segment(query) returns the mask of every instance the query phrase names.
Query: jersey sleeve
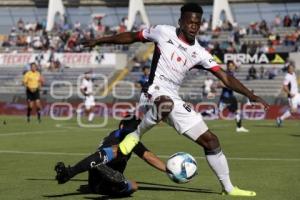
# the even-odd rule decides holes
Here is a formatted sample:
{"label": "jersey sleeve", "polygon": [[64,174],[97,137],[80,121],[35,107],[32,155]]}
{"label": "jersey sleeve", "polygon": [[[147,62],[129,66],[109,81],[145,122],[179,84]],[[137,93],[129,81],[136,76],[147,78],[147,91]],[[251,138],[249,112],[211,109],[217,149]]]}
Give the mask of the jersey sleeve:
{"label": "jersey sleeve", "polygon": [[216,62],[213,57],[208,51],[204,50],[201,53],[201,59],[198,64],[199,65],[205,69],[211,71],[217,71],[221,69],[221,68]]}
{"label": "jersey sleeve", "polygon": [[141,158],[142,158],[145,152],[149,150],[140,142],[134,147],[133,152]]}
{"label": "jersey sleeve", "polygon": [[286,75],[283,82],[284,85],[288,85],[290,83],[290,79],[288,75]]}
{"label": "jersey sleeve", "polygon": [[158,26],[152,26],[148,28],[146,28],[142,30],[138,33],[138,37],[140,41],[145,41],[158,42],[160,37],[161,37],[162,33],[162,29],[161,25],[156,25]]}
{"label": "jersey sleeve", "polygon": [[84,80],[81,82],[80,89],[85,89],[87,86],[87,84],[85,80]]}

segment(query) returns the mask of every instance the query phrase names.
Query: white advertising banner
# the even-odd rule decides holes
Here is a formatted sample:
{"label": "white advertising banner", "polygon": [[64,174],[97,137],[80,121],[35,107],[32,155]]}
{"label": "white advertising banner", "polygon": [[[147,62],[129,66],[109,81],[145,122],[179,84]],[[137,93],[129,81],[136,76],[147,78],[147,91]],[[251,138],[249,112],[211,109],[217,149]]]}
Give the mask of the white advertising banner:
{"label": "white advertising banner", "polygon": [[117,66],[117,54],[113,53],[98,53],[94,52],[92,53],[54,53],[51,57],[51,53],[4,53],[0,54],[0,67],[13,66],[23,66],[29,63],[33,62],[37,62],[43,65],[50,62],[50,58],[55,60],[59,60],[63,65],[70,67],[85,67],[85,65],[89,65],[110,66]]}

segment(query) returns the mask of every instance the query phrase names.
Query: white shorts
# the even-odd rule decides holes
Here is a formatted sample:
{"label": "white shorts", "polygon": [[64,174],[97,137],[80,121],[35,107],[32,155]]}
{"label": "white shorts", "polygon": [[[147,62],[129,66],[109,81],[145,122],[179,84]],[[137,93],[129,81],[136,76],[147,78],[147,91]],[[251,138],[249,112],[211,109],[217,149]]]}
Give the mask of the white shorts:
{"label": "white shorts", "polygon": [[91,96],[86,96],[84,102],[85,108],[89,110],[90,108],[91,110],[91,107],[95,106],[95,103],[94,96],[90,95]]}
{"label": "white shorts", "polygon": [[289,103],[291,108],[293,109],[297,109],[298,107],[299,105],[300,107],[300,94],[298,93],[294,96],[295,97],[289,98]]}
{"label": "white shorts", "polygon": [[157,86],[153,84],[149,87],[148,92],[151,96],[151,98],[146,97],[144,94],[141,94],[139,105],[139,111],[143,113],[147,112],[153,105],[154,100],[159,96],[164,95],[169,97],[173,100],[174,104],[173,110],[165,121],[167,123],[171,126],[175,128],[178,133],[186,136],[194,141],[196,140],[204,133],[209,129],[203,119],[201,114],[196,112],[194,109],[185,102],[177,95],[171,94],[165,91]]}

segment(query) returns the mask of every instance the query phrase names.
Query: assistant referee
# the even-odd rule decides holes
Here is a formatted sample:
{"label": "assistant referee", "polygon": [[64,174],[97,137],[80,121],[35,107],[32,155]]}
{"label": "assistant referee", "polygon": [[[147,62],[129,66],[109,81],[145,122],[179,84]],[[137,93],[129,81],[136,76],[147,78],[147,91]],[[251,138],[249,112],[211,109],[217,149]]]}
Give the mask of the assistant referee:
{"label": "assistant referee", "polygon": [[41,111],[40,92],[40,87],[43,85],[44,81],[43,77],[42,76],[38,70],[37,72],[37,67],[36,63],[31,63],[30,66],[30,70],[24,74],[23,79],[23,85],[24,85],[26,89],[27,109],[27,122],[30,122],[31,111],[32,111],[33,106],[34,102],[36,106],[37,118],[40,123],[41,121]]}

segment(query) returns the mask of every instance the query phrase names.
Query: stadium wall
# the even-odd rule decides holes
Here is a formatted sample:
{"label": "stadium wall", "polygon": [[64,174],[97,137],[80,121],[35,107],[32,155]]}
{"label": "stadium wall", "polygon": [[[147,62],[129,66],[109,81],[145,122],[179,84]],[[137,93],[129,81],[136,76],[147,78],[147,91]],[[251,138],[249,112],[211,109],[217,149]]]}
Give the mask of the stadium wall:
{"label": "stadium wall", "polygon": [[[50,117],[55,120],[68,120],[72,118],[77,116],[76,111],[82,109],[83,105],[82,103],[72,103],[64,102],[48,103],[44,102],[43,104],[42,115]],[[274,119],[284,113],[288,109],[288,105],[272,105],[268,111],[265,111],[262,105],[250,105],[244,104],[240,105],[240,109],[243,114],[243,118],[247,120],[253,120]],[[112,117],[116,118],[125,116],[128,112],[134,110],[134,108],[138,106],[137,103],[127,102],[121,103],[96,103],[95,112],[95,116],[104,118],[108,117]],[[20,103],[0,103],[0,115],[14,115],[25,116],[27,111],[27,107],[24,101],[24,104]],[[216,119],[233,120],[236,118],[226,110],[219,115],[215,114],[208,117],[204,117],[205,120],[214,120]],[[202,102],[202,103],[190,105],[197,111],[200,112],[213,108],[217,108],[217,104],[208,103]],[[298,113],[293,119],[300,119],[300,107]],[[141,113],[135,113],[138,115]]]}

